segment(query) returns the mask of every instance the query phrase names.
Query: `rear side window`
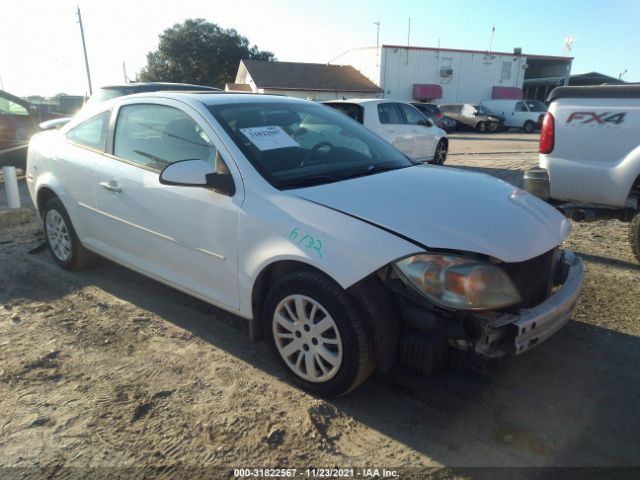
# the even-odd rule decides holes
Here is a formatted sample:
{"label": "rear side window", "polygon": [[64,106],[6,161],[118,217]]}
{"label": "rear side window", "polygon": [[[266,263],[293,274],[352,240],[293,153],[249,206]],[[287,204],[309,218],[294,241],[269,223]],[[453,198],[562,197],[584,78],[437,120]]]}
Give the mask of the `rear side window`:
{"label": "rear side window", "polygon": [[70,130],[65,136],[68,140],[78,145],[104,151],[106,146],[107,129],[111,111],[105,111],[89,119]]}
{"label": "rear side window", "polygon": [[403,124],[405,123],[399,108],[397,104],[393,103],[381,103],[377,105],[379,120],[381,124]]}
{"label": "rear side window", "polygon": [[339,111],[362,124],[363,122],[363,110],[362,106],[356,104],[346,103],[327,103],[326,105],[334,109]]}
{"label": "rear side window", "polygon": [[169,164],[179,160],[198,159],[215,166],[216,150],[208,137],[201,127],[191,117],[181,110],[169,106],[146,104],[138,105],[127,105],[120,108],[116,125],[114,145],[114,155],[149,169],[159,171]]}

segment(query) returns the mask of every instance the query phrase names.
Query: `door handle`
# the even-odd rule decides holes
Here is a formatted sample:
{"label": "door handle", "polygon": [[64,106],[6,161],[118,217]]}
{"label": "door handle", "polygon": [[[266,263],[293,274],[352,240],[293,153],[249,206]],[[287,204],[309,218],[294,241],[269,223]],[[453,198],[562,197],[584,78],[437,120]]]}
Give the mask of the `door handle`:
{"label": "door handle", "polygon": [[116,193],[121,193],[122,191],[121,187],[119,187],[118,183],[112,180],[113,181],[107,182],[100,182],[100,186],[101,186],[106,190]]}

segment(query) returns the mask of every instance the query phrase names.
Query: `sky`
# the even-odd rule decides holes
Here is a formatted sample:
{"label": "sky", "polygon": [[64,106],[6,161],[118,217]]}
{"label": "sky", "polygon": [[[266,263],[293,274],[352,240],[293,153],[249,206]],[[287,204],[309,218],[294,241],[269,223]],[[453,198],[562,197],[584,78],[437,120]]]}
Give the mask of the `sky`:
{"label": "sky", "polygon": [[562,55],[566,35],[575,35],[571,56],[575,57],[571,73],[599,72],[616,77],[626,70],[623,80],[640,82],[640,29],[637,25],[640,14],[640,0],[538,0],[531,2],[500,0],[386,0],[324,0],[320,1],[278,0],[203,0],[2,0],[2,20],[0,24],[0,88],[20,96],[35,95],[51,96],[60,93],[85,95],[88,91],[76,6],[81,8],[93,87],[124,82],[123,61],[130,79],[146,64],[146,54],[157,48],[159,35],[165,29],[188,18],[203,18],[224,28],[234,28],[262,50],[272,51],[278,60],[327,63],[348,49],[376,45],[376,22],[380,22],[380,44],[407,45],[409,17],[411,21],[410,45],[481,50],[488,49],[491,30],[495,27],[492,50],[509,52],[520,46],[525,54]]}

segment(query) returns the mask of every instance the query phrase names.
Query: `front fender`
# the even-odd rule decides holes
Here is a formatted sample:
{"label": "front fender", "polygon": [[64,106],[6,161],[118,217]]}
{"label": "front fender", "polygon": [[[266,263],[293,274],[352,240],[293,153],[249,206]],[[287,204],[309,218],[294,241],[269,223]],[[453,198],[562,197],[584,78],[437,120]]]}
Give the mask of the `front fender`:
{"label": "front fender", "polygon": [[238,274],[241,315],[251,318],[252,293],[255,282],[262,271],[275,263],[285,261],[296,261],[315,267],[336,281],[342,288],[346,289],[383,266],[401,257],[421,251],[416,245],[370,224],[286,192],[270,193],[253,189],[251,183],[246,183],[247,194],[239,222],[239,257]]}

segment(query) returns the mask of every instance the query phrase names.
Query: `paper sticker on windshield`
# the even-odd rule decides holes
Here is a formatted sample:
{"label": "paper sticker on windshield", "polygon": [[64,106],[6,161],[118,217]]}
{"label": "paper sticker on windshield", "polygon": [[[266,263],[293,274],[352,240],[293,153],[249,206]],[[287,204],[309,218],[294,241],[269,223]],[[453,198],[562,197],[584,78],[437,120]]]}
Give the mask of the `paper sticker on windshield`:
{"label": "paper sticker on windshield", "polygon": [[263,126],[265,127],[244,128],[240,130],[256,147],[262,151],[281,148],[293,147],[297,147],[300,145],[294,140],[279,126]]}

